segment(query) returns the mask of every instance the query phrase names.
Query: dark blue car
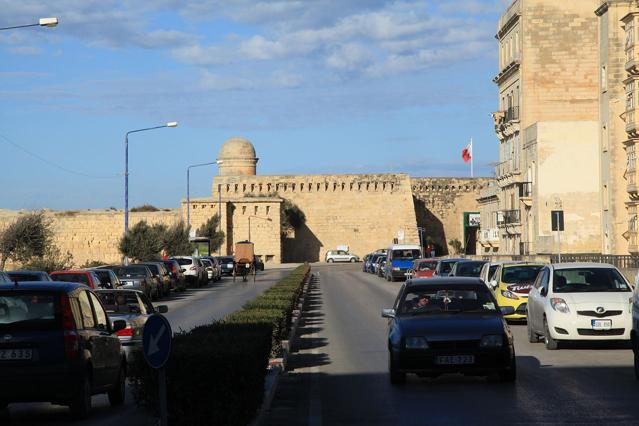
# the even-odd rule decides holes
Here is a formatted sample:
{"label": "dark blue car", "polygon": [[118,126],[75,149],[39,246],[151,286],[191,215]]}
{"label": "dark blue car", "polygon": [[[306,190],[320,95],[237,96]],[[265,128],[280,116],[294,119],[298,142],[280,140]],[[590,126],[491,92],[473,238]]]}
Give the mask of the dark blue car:
{"label": "dark blue car", "polygon": [[126,360],[116,332],[126,327],[125,321],[115,321],[113,326],[100,300],[90,288],[83,284],[59,282],[21,282],[23,283],[0,284],[0,410],[13,402],[49,402],[60,405],[68,405],[75,418],[85,418],[91,409],[91,395],[107,392],[112,406],[123,404],[125,396]]}
{"label": "dark blue car", "polygon": [[516,378],[516,365],[512,334],[502,315],[514,312],[512,307],[499,308],[493,294],[479,278],[436,278],[409,280],[403,285],[392,309],[383,309],[382,316],[389,319],[388,343],[390,380],[392,384],[404,383],[409,372],[422,377],[434,377],[446,373],[462,373],[468,375],[495,375],[503,382],[513,382]]}

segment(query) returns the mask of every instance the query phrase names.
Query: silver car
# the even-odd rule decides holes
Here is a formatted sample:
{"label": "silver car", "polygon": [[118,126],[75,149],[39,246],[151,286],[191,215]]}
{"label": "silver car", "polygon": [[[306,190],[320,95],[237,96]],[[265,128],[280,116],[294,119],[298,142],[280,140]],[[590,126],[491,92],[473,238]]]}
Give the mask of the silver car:
{"label": "silver car", "polygon": [[206,283],[207,279],[206,276],[206,272],[198,257],[194,256],[175,256],[170,258],[176,260],[177,260],[183,270],[185,276],[188,283],[193,286],[198,287]]}

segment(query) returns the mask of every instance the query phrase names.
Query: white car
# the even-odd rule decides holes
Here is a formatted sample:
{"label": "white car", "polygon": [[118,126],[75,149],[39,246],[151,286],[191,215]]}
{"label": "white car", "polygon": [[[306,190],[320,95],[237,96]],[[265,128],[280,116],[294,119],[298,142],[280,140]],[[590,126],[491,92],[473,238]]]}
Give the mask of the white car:
{"label": "white car", "polygon": [[326,262],[330,263],[337,262],[359,262],[359,257],[355,255],[351,254],[346,251],[342,250],[333,250],[326,253]]}
{"label": "white car", "polygon": [[548,350],[558,349],[561,341],[606,340],[629,340],[632,324],[631,304],[632,288],[619,270],[612,265],[592,263],[565,263],[546,265],[539,273],[529,294],[527,310],[528,337],[530,342],[537,342],[542,335]]}

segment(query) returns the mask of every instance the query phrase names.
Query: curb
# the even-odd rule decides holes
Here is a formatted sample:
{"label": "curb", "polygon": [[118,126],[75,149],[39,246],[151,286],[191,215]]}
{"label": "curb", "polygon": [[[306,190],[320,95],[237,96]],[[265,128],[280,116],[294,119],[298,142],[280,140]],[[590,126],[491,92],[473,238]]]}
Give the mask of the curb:
{"label": "curb", "polygon": [[270,359],[268,368],[269,372],[265,379],[265,389],[263,403],[253,421],[249,423],[249,426],[262,426],[266,415],[270,410],[272,402],[278,386],[280,376],[286,371],[286,367],[290,351],[294,344],[297,332],[301,319],[302,309],[308,292],[313,274],[309,269],[309,273],[305,280],[304,286],[297,305],[297,309],[293,311],[291,329],[287,340],[282,341],[283,356],[279,358]]}

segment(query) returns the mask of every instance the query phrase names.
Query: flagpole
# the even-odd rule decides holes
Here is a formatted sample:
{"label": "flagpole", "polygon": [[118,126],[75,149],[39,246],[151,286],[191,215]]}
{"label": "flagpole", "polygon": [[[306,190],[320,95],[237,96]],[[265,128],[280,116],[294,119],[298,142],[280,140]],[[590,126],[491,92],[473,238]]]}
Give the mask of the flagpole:
{"label": "flagpole", "polygon": [[471,136],[470,143],[470,150],[471,156],[470,160],[471,174],[471,178],[475,177],[474,176],[474,166],[473,162],[474,154],[473,143],[473,139]]}

